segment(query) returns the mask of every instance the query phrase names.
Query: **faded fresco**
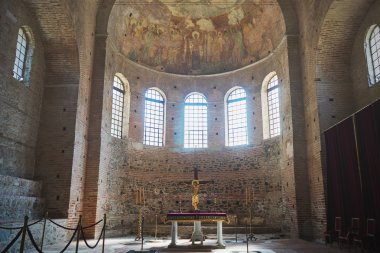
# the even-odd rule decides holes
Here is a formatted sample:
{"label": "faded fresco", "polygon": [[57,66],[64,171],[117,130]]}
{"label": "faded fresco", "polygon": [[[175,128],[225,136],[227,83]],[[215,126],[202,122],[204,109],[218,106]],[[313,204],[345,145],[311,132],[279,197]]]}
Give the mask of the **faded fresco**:
{"label": "faded fresco", "polygon": [[275,0],[187,0],[162,0],[140,1],[136,2],[123,0],[118,0],[111,14],[109,31],[121,53],[131,60],[160,71],[181,74],[208,74],[219,73],[237,69],[255,62],[270,54],[279,43],[284,35],[285,26],[280,8]]}

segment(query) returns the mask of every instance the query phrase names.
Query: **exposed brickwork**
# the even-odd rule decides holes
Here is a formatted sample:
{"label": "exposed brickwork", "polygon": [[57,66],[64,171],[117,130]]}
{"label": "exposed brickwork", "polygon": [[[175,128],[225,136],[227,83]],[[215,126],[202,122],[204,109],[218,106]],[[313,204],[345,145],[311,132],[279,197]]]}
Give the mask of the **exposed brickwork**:
{"label": "exposed brickwork", "polygon": [[325,206],[325,173],[323,169],[325,160],[323,131],[329,127],[379,96],[378,89],[368,89],[366,82],[366,77],[363,48],[363,36],[358,33],[359,25],[363,35],[366,26],[362,19],[364,15],[372,16],[367,11],[372,1],[304,1],[296,5],[300,23],[301,51],[303,77],[306,131],[307,163],[310,191],[310,200],[313,234],[314,239],[322,238],[326,227]]}
{"label": "exposed brickwork", "polygon": [[[37,22],[22,1],[0,1],[0,8],[0,56],[1,60],[0,69],[0,164],[0,218],[1,222],[22,220],[26,214],[31,218],[39,218],[44,212],[46,206],[41,196],[42,183],[29,180],[34,178],[35,170],[35,155],[37,142],[44,83],[45,67],[44,51]],[[18,31],[21,26],[28,26],[33,37],[31,42],[34,46],[29,79],[22,82],[15,80],[12,74],[16,51],[16,46]]]}
{"label": "exposed brickwork", "polygon": [[[263,142],[261,114],[261,84],[266,75],[272,71],[276,71],[281,79],[281,104],[284,112],[289,110],[289,85],[288,78],[282,79],[286,72],[286,68],[281,62],[286,61],[286,39],[271,57],[259,64],[237,71],[225,74],[199,77],[190,77],[166,74],[143,68],[125,59],[113,49],[112,38],[109,38],[106,65],[105,99],[103,113],[101,154],[100,160],[98,216],[105,211],[109,216],[109,225],[113,235],[121,234],[126,231],[134,231],[137,210],[134,204],[137,187],[146,187],[148,209],[146,217],[147,224],[153,224],[155,215],[179,208],[179,198],[182,198],[184,210],[189,210],[191,190],[189,183],[193,176],[193,165],[197,162],[201,169],[200,176],[202,180],[215,180],[213,184],[205,186],[203,201],[207,203],[202,207],[208,210],[215,208],[238,214],[240,224],[246,223],[248,213],[244,207],[244,188],[254,186],[255,193],[254,211],[262,225],[280,228],[288,227],[287,232],[291,230],[290,226],[283,223],[284,216],[289,206],[282,187],[284,174],[281,169],[281,155],[285,149],[282,137]],[[183,149],[183,102],[186,95],[194,91],[202,92],[206,97],[208,102],[209,146],[206,150],[194,152]],[[250,129],[249,134],[249,146],[245,148],[225,148],[225,132],[224,97],[227,91],[235,86],[241,86],[247,91],[248,124]],[[151,87],[157,87],[164,92],[167,99],[166,108],[166,143],[164,149],[142,146],[144,107],[144,92]],[[110,136],[112,80],[114,73],[124,73],[131,89],[130,100],[129,132],[122,141]],[[287,187],[294,189],[294,178]],[[217,196],[217,208],[213,203],[214,196]],[[291,118],[285,117],[284,122],[290,122]],[[288,176],[292,178],[291,168]],[[269,208],[273,204],[278,208]],[[290,133],[287,129],[283,133]]]}
{"label": "exposed brickwork", "polygon": [[[81,71],[79,78],[79,87],[77,113],[75,125],[75,132],[74,151],[71,180],[70,199],[68,209],[68,225],[73,226],[78,222],[79,215],[83,215],[83,204],[86,173],[87,150],[88,144],[87,142],[90,107],[90,97],[93,67],[94,53],[94,46],[96,19],[97,4],[92,1],[69,1],[67,7],[72,15],[71,20],[75,29],[79,52],[79,62]],[[75,15],[76,12],[82,13],[82,15]],[[82,224],[87,225],[86,220]]]}
{"label": "exposed brickwork", "polygon": [[[73,168],[75,175],[73,172],[73,180],[75,187],[72,191],[69,210],[70,213],[69,222],[74,223],[78,217],[78,213],[84,215],[83,224],[92,224],[96,221],[103,218],[103,213],[97,213],[98,199],[98,195],[102,195],[107,193],[99,193],[98,184],[98,179],[102,170],[99,169],[101,129],[104,85],[106,63],[105,59],[106,55],[105,49],[106,47],[108,16],[115,0],[107,1],[100,3],[97,15],[95,5],[88,14],[85,19],[83,30],[88,30],[87,36],[87,42],[82,44],[83,50],[90,50],[90,52],[81,56],[81,62],[88,71],[88,77],[84,78],[81,86],[83,89],[81,108],[83,117],[77,118],[77,123],[78,141],[76,144],[76,148],[82,156],[77,156],[74,162]],[[94,235],[95,227],[86,231],[87,235]],[[84,3],[80,8],[88,10],[88,5]],[[88,27],[91,23],[94,30]],[[94,46],[98,50],[91,50]],[[90,31],[95,31],[90,36]],[[78,34],[82,31],[78,29]],[[99,228],[98,233],[101,233]]]}
{"label": "exposed brickwork", "polygon": [[371,103],[380,98],[380,82],[370,87],[369,87],[367,78],[368,74],[367,61],[364,52],[363,46],[366,35],[370,26],[374,24],[380,24],[380,18],[378,14],[380,10],[380,1],[375,1],[369,8],[369,10],[361,24],[355,37],[352,51],[351,60],[351,74],[353,86],[354,102],[354,111],[358,111],[365,106]]}
{"label": "exposed brickwork", "polygon": [[[1,62],[0,67],[0,120],[1,124],[0,131],[0,174],[9,175],[27,178],[33,178],[34,174],[35,154],[40,118],[39,118],[42,100],[45,69],[44,50],[40,37],[38,25],[33,17],[28,11],[27,7],[20,1],[1,1],[0,6],[0,49]],[[29,26],[33,33],[35,46],[32,61],[32,67],[30,75],[29,86],[27,87],[22,83],[13,78],[12,74],[16,51],[17,34],[20,27],[25,25]]]}
{"label": "exposed brickwork", "polygon": [[[90,224],[102,218],[105,212],[109,215],[110,236],[134,232],[137,212],[134,199],[137,187],[145,186],[148,206],[146,218],[148,224],[154,224],[155,215],[179,208],[179,197],[184,209],[189,209],[191,189],[185,181],[191,180],[194,161],[199,164],[201,180],[215,180],[202,188],[201,203],[204,209],[226,211],[238,214],[240,224],[247,222],[248,214],[244,206],[244,188],[253,186],[256,192],[254,206],[255,224],[277,228],[294,237],[321,239],[325,228],[325,178],[323,131],[330,126],[380,97],[380,84],[368,88],[363,39],[370,24],[379,23],[380,2],[373,0],[277,0],[284,16],[286,30],[284,38],[272,55],[253,65],[233,72],[207,76],[177,76],[151,70],[126,60],[115,46],[114,38],[107,36],[108,25],[117,28],[111,10],[116,0],[61,0],[2,0],[0,4],[0,43],[7,46],[0,47],[0,105],[0,174],[42,181],[46,207],[52,216],[67,217],[69,226],[75,224],[80,214],[84,216],[83,224]],[[186,95],[194,90],[204,93],[208,101],[209,127],[209,149],[194,154],[183,149],[183,101]],[[247,90],[249,146],[242,148],[225,148],[224,96],[229,89],[238,85]],[[144,106],[144,91],[151,87],[159,87],[166,95],[166,144],[164,148],[151,148],[142,146]],[[280,79],[282,135],[272,140],[263,140],[261,99],[260,94],[262,81],[271,71],[276,71]],[[35,47],[29,87],[25,87],[11,76],[18,26],[28,24],[34,32]],[[123,75],[128,84],[125,123],[123,140],[110,137],[112,80],[115,73]],[[88,235],[99,234],[99,230],[91,230]]]}
{"label": "exposed brickwork", "polygon": [[36,179],[43,181],[44,185],[43,189],[48,211],[52,217],[67,217],[67,207],[69,199],[69,190],[71,182],[71,171],[72,163],[75,122],[78,91],[79,73],[78,52],[76,44],[75,36],[67,11],[61,1],[57,1],[51,0],[49,4],[51,8],[47,8],[46,3],[39,1],[27,1],[28,6],[36,17],[39,23],[41,33],[44,39],[45,57],[47,63],[43,102],[41,114],[41,121],[38,139],[38,147],[36,155]]}

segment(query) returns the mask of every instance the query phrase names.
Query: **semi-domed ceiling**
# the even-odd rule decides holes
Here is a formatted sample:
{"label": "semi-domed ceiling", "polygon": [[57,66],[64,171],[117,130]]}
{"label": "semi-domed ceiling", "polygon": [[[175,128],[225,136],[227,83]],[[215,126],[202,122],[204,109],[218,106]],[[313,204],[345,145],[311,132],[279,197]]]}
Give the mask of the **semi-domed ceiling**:
{"label": "semi-domed ceiling", "polygon": [[220,73],[237,69],[255,62],[267,56],[278,46],[285,33],[285,27],[283,17],[280,8],[275,0],[117,0],[111,14],[108,30],[114,45],[121,53],[131,60],[145,66],[161,71],[170,73],[198,75]]}

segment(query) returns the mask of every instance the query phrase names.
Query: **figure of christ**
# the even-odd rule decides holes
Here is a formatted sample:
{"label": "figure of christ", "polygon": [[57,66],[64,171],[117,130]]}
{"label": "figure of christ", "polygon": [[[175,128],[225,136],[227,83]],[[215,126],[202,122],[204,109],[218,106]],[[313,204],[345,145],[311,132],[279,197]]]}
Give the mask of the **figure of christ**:
{"label": "figure of christ", "polygon": [[192,205],[195,211],[198,211],[199,209],[199,194],[198,196],[200,189],[200,184],[198,180],[196,179],[195,178],[192,182],[193,190],[192,201]]}
{"label": "figure of christ", "polygon": [[[191,183],[193,188],[192,203],[192,204],[194,211],[199,211],[200,209],[199,210],[200,198],[199,200],[200,187],[201,183],[199,179],[198,178],[198,169],[196,166],[194,169],[194,178]],[[215,182],[213,181],[202,181],[202,184],[213,183]]]}

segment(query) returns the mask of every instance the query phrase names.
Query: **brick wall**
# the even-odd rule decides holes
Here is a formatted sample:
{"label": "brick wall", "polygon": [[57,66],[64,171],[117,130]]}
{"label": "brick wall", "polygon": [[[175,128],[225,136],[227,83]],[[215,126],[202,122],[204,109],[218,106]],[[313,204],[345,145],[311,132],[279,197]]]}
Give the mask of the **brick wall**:
{"label": "brick wall", "polygon": [[[234,198],[241,199],[246,186],[253,185],[257,191],[257,199],[254,204],[254,211],[260,218],[257,222],[280,228],[286,233],[304,238],[321,239],[325,228],[325,180],[323,130],[378,98],[380,93],[379,85],[368,87],[366,65],[363,48],[363,39],[369,25],[378,22],[379,1],[278,0],[284,15],[287,36],[272,55],[254,65],[229,73],[199,77],[171,75],[147,69],[127,60],[116,50],[112,38],[106,38],[109,12],[115,1],[109,0],[97,3],[91,0],[80,1],[70,0],[28,1],[26,7],[22,1],[0,1],[0,42],[5,46],[0,48],[0,57],[4,60],[0,66],[0,101],[1,105],[0,156],[0,174],[44,180],[43,189],[48,209],[57,217],[70,217],[69,224],[75,224],[79,214],[86,214],[85,224],[93,223],[107,211],[110,215],[110,225],[114,235],[132,230],[136,215],[134,200],[136,187],[146,185],[145,180],[153,183],[146,188],[148,201],[152,203],[146,221],[153,223],[154,214],[178,209],[179,193],[188,199],[191,189],[183,182],[191,179],[194,155],[183,149],[183,99],[192,91],[203,92],[209,103],[209,149],[195,153],[205,180],[213,178],[217,187],[206,186],[202,204],[208,209],[216,208],[238,213],[243,224],[248,212]],[[224,148],[224,95],[233,86],[242,86],[247,92],[249,139],[250,145],[244,148]],[[166,144],[164,148],[150,148],[142,146],[144,105],[144,91],[151,87],[159,87],[167,96]],[[262,80],[271,71],[276,71],[281,81],[282,136],[268,141],[263,140],[261,99],[260,94]],[[109,135],[111,106],[112,80],[115,73],[123,73],[130,87],[130,118],[122,141]],[[29,87],[25,87],[11,77],[18,27],[25,22],[32,28],[36,41]],[[212,193],[220,197],[220,202],[215,206]],[[180,191],[172,184],[173,180],[179,183]],[[189,208],[191,202],[184,200],[183,205]]]}
{"label": "brick wall", "polygon": [[[200,167],[200,180],[215,181],[204,186],[201,198],[201,209],[225,211],[238,214],[240,225],[247,221],[248,213],[244,205],[245,187],[254,187],[255,191],[254,213],[257,225],[281,228],[288,234],[294,228],[284,219],[289,207],[288,198],[285,194],[286,188],[291,190],[294,199],[294,182],[293,161],[285,172],[282,167],[292,156],[292,148],[285,150],[284,135],[264,142],[263,138],[261,112],[261,84],[267,74],[275,70],[280,77],[282,113],[290,112],[289,85],[287,70],[286,38],[271,56],[258,64],[236,71],[218,75],[204,76],[181,76],[154,71],[138,65],[128,60],[114,49],[111,36],[107,41],[106,76],[105,80],[101,137],[100,169],[98,184],[99,189],[98,193],[97,216],[107,212],[111,235],[118,235],[135,230],[137,208],[135,204],[136,188],[145,187],[147,209],[146,220],[148,224],[153,224],[156,215],[179,209],[180,198],[184,210],[191,210],[190,196],[192,192],[190,184],[193,174],[194,162]],[[194,91],[202,92],[208,100],[208,149],[193,152],[183,148],[183,103],[185,96]],[[227,91],[235,86],[242,86],[247,93],[249,140],[250,145],[246,147],[225,148],[224,97]],[[144,92],[151,87],[157,87],[166,94],[166,138],[165,147],[161,148],[143,146]],[[129,131],[121,140],[110,136],[112,82],[114,73],[122,73],[128,82],[130,90],[130,104]],[[287,130],[292,118],[287,116],[282,123],[284,127],[283,134],[291,137],[292,131]],[[288,174],[287,188],[284,185],[284,174]],[[289,153],[290,158],[286,158],[285,152]],[[213,204],[216,196],[218,205]],[[296,210],[292,216],[297,219]]]}
{"label": "brick wall", "polygon": [[67,208],[70,194],[71,176],[77,107],[78,88],[79,78],[79,68],[78,49],[74,31],[68,10],[64,2],[52,0],[47,3],[39,1],[29,1],[28,6],[30,12],[34,14],[38,21],[44,44],[46,64],[43,104],[42,105],[41,117],[36,155],[36,174],[35,179],[43,181],[43,196],[46,201],[46,208],[52,218],[63,218],[67,217]]}
{"label": "brick wall", "polygon": [[368,72],[367,63],[363,47],[365,38],[368,30],[371,25],[375,24],[380,25],[380,18],[378,14],[380,10],[380,1],[375,1],[369,8],[368,12],[365,17],[360,26],[355,37],[351,57],[351,66],[350,66],[353,85],[354,103],[354,111],[357,111],[369,104],[380,98],[380,82],[370,87],[369,88],[368,81]]}
{"label": "brick wall", "polygon": [[[84,193],[87,158],[88,156],[88,133],[90,109],[92,76],[93,68],[98,66],[98,64],[94,65],[94,42],[97,35],[95,31],[96,21],[95,23],[98,4],[93,1],[68,1],[68,8],[71,15],[71,21],[75,30],[79,52],[79,63],[81,71],[79,78],[79,85],[75,126],[74,152],[73,156],[69,204],[67,208],[68,214],[68,225],[73,226],[78,222],[79,215],[83,215]],[[83,224],[86,225],[96,219],[90,214],[83,217],[86,219],[91,218],[88,223],[84,220]],[[81,16],[76,14],[81,12]]]}
{"label": "brick wall", "polygon": [[300,26],[300,44],[304,93],[306,140],[308,179],[310,191],[310,204],[313,230],[312,234],[314,239],[322,239],[326,224],[325,203],[326,198],[325,185],[326,181],[324,142],[323,131],[366,104],[375,98],[379,96],[377,91],[373,92],[376,88],[371,90],[365,85],[366,81],[365,67],[363,59],[363,44],[358,43],[356,38],[361,36],[358,31],[364,32],[361,24],[366,15],[372,16],[367,12],[372,1],[311,1],[301,1],[296,7]]}
{"label": "brick wall", "polygon": [[[45,71],[44,49],[41,41],[39,28],[34,16],[30,13],[22,1],[12,1],[5,0],[0,2],[0,45],[0,56],[1,60],[0,69],[0,120],[1,124],[0,131],[0,174],[32,179],[34,176],[35,156],[38,130],[39,126]],[[35,44],[29,82],[24,83],[14,79],[12,74],[16,51],[16,45],[19,27],[26,25],[30,27],[33,34]]]}

